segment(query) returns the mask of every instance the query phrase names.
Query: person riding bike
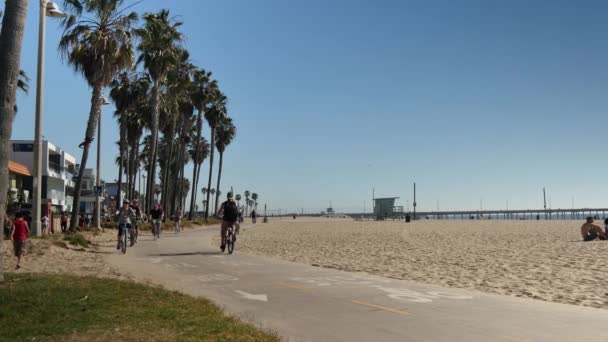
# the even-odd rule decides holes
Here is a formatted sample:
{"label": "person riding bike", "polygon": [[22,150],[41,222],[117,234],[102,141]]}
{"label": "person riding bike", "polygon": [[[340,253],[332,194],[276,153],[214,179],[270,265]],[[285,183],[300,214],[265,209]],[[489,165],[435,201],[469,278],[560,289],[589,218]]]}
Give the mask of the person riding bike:
{"label": "person riding bike", "polygon": [[221,245],[220,247],[223,253],[226,246],[226,235],[228,228],[235,225],[239,217],[239,212],[237,204],[233,199],[233,195],[231,191],[227,195],[227,200],[221,204],[220,208],[218,212],[218,217],[222,218],[221,231]]}
{"label": "person riding bike", "polygon": [[136,237],[134,242],[138,242],[136,240],[138,236],[139,231],[138,230],[139,222],[142,218],[142,214],[138,204],[138,200],[136,198],[131,205],[131,209],[135,212],[136,217],[132,224],[134,231],[135,237]]}
{"label": "person riding bike", "polygon": [[127,234],[128,230],[131,229],[131,218],[136,219],[136,214],[134,210],[130,206],[130,202],[127,200],[123,200],[123,206],[117,211],[119,228],[118,231],[118,238],[117,249],[120,249],[121,245],[121,237],[123,233]]}
{"label": "person riding bike", "polygon": [[158,239],[160,236],[162,219],[164,218],[164,214],[163,210],[158,202],[156,202],[152,210],[150,211],[150,215],[152,220],[153,230],[153,235],[155,235]]}

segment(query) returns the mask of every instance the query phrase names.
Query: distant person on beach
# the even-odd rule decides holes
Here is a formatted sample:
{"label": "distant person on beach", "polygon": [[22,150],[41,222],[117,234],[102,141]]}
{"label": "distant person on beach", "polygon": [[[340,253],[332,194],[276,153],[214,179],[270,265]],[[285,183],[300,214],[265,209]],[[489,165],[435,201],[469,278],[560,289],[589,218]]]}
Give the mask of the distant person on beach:
{"label": "distant person on beach", "polygon": [[608,219],[607,217],[604,221],[604,227],[605,231],[604,233],[607,238],[608,238]]}
{"label": "distant person on beach", "polygon": [[13,242],[14,252],[15,257],[17,257],[17,263],[15,269],[19,269],[22,256],[23,256],[25,248],[25,244],[29,235],[29,227],[27,223],[23,218],[23,213],[20,212],[16,214],[16,218],[12,225],[12,230],[10,235]]}
{"label": "distant person on beach", "polygon": [[594,222],[593,217],[588,217],[585,222],[581,227],[581,234],[584,241],[591,241],[595,240],[599,238],[605,241],[606,236],[600,227],[592,223]]}
{"label": "distant person on beach", "polygon": [[254,224],[256,223],[257,214],[255,210],[256,209],[252,210],[251,215],[253,225]]}

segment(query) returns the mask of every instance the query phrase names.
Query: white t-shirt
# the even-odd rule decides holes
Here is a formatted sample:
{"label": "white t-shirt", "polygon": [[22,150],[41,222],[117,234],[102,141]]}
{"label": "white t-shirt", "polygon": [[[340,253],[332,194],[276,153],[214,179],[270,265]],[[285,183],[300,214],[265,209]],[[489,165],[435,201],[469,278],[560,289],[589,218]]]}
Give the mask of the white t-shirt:
{"label": "white t-shirt", "polygon": [[48,226],[48,217],[44,216],[45,217],[42,217],[41,221],[43,226],[46,226],[44,227]]}

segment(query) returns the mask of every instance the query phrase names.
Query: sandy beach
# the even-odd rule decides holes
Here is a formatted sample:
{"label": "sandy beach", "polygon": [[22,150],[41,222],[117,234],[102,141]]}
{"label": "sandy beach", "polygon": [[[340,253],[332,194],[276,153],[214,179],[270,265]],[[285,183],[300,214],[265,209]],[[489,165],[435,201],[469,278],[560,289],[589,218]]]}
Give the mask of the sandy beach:
{"label": "sandy beach", "polygon": [[237,247],[241,251],[280,258],[297,262],[349,271],[364,272],[414,281],[569,304],[608,308],[608,291],[604,286],[608,281],[608,266],[606,262],[608,241],[581,242],[579,221],[418,221],[413,223],[360,221],[345,219],[299,217],[295,220],[272,218],[268,224],[258,224],[242,232]]}

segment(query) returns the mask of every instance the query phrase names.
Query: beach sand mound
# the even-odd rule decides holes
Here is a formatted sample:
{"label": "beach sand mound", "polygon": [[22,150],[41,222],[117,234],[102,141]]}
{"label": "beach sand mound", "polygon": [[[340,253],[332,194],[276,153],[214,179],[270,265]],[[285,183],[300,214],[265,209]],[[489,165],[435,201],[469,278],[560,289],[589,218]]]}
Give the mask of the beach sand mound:
{"label": "beach sand mound", "polygon": [[13,253],[12,241],[3,241],[3,250],[4,270],[9,272],[24,273],[39,273],[87,275],[125,279],[129,279],[129,277],[120,273],[106,262],[104,255],[107,249],[102,251],[100,247],[106,247],[110,242],[115,241],[115,235],[111,233],[105,233],[97,235],[90,233],[82,233],[91,244],[87,248],[77,245],[72,245],[62,239],[63,235],[59,234],[39,239],[30,239],[26,244],[25,254],[22,259],[20,270],[15,270],[16,260]]}
{"label": "beach sand mound", "polygon": [[362,221],[328,218],[298,218],[298,220],[276,219],[267,224],[259,224],[242,232],[238,248],[243,251],[303,263],[348,271],[366,272],[394,278],[515,296],[569,304],[608,308],[608,290],[604,287],[608,280],[608,269],[605,260],[608,250],[608,241],[581,242],[579,221],[418,221],[411,223]]}

